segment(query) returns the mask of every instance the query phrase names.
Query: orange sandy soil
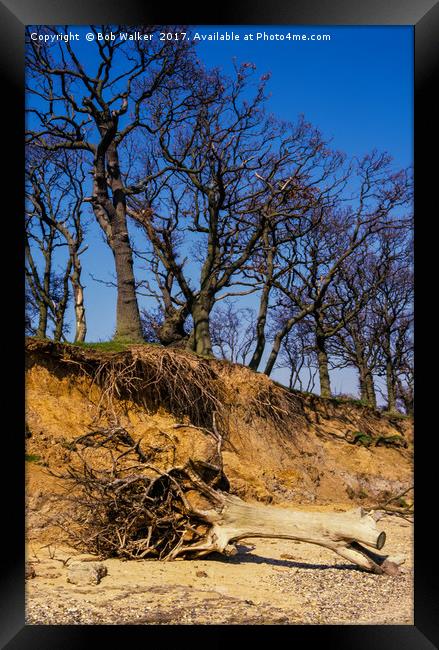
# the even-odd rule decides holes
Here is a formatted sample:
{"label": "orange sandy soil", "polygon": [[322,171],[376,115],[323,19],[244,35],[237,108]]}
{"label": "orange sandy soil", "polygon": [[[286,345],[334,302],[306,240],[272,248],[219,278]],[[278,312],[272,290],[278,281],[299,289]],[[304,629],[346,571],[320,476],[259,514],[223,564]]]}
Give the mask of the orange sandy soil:
{"label": "orange sandy soil", "polygon": [[[27,623],[32,624],[326,624],[413,624],[412,524],[399,516],[385,516],[378,525],[388,535],[384,553],[405,556],[406,561],[397,577],[374,575],[356,569],[324,548],[285,540],[252,540],[241,544],[238,555],[228,558],[213,555],[205,559],[168,562],[104,560],[108,572],[99,585],[79,586],[67,582],[68,565],[74,560],[96,559],[69,548],[53,524],[61,505],[55,497],[63,488],[63,482],[48,473],[62,471],[72,459],[71,441],[96,426],[96,409],[101,389],[74,371],[74,363],[64,364],[40,353],[37,343],[29,352],[26,378],[27,452],[32,462],[27,462],[27,562],[35,576],[27,579]],[[273,382],[244,368],[212,362],[235,408],[228,437],[223,446],[224,469],[234,493],[246,499],[281,505],[285,508],[340,511],[359,506],[372,507],[412,486],[412,423],[409,419],[392,420],[360,405],[323,400],[310,396],[298,396],[298,414],[288,431],[279,432],[265,418],[247,415],[246,408],[255,393],[262,394]],[[174,426],[186,424],[161,407],[152,412],[133,402],[120,403],[119,420],[135,440],[146,446],[161,446],[163,466],[203,453],[203,439],[193,427]],[[357,430],[376,436],[403,435],[408,448],[360,447],[346,443],[345,432]]]}

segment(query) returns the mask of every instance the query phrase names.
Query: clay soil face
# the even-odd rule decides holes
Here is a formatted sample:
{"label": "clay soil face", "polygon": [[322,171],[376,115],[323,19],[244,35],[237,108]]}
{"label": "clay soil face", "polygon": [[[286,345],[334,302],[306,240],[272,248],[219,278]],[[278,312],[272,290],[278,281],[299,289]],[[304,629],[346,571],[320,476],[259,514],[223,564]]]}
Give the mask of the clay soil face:
{"label": "clay soil face", "polygon": [[[277,503],[288,500],[295,503],[327,504],[346,501],[368,506],[402,492],[412,485],[412,422],[404,419],[394,422],[379,413],[352,403],[343,403],[298,395],[296,412],[285,428],[263,414],[259,415],[254,403],[265,404],[273,398],[274,384],[265,376],[253,373],[246,368],[213,362],[213,367],[223,386],[230,411],[228,434],[222,446],[224,469],[231,484],[232,491],[243,498],[253,498],[266,503]],[[86,378],[74,373],[75,364],[57,365],[57,371],[38,358],[27,371],[26,381],[27,421],[31,436],[27,441],[27,453],[38,456],[52,468],[61,468],[70,461],[69,443],[96,427],[96,410],[101,391]],[[179,461],[195,452],[202,454],[202,449],[196,449],[197,428],[189,430],[180,427],[182,423],[190,424],[189,420],[179,418],[162,407],[148,412],[139,404],[127,400],[119,405],[119,421],[135,441],[140,440],[145,449],[161,447],[168,450],[160,461],[166,466],[173,461],[172,440],[179,453]],[[357,431],[376,437],[404,436],[409,448],[355,445],[346,443],[346,433]],[[285,407],[281,403],[279,413]]]}

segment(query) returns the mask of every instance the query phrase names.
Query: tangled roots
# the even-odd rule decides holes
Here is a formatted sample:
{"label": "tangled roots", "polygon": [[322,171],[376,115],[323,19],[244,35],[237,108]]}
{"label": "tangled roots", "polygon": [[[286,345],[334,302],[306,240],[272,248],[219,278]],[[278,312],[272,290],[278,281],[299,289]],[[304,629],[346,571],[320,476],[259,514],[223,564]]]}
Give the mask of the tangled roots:
{"label": "tangled roots", "polygon": [[203,462],[191,463],[186,467],[174,468],[166,472],[149,463],[147,457],[124,430],[119,428],[91,432],[75,440],[76,460],[69,465],[67,473],[58,477],[67,480],[68,490],[62,498],[70,503],[69,511],[59,517],[58,525],[65,531],[69,543],[80,550],[98,555],[104,558],[115,557],[130,559],[153,557],[160,559],[171,559],[188,547],[204,538],[210,526],[190,505],[185,495],[195,489],[215,498],[215,489],[228,489],[228,483],[220,468]]}
{"label": "tangled roots", "polygon": [[180,419],[186,418],[195,426],[213,429],[217,426],[224,428],[223,415],[222,385],[217,375],[207,362],[191,355],[182,353],[176,354],[173,350],[143,347],[133,348],[129,352],[112,357],[100,363],[94,374],[94,381],[101,389],[100,407],[107,411],[114,409],[115,400],[129,399],[141,404],[150,412],[162,407]]}

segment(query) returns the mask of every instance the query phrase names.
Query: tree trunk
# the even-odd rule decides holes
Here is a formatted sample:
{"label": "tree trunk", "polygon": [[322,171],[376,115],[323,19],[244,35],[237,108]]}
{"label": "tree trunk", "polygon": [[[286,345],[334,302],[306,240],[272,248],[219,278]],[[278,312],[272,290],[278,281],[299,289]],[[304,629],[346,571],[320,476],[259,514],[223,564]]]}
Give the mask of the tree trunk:
{"label": "tree trunk", "polygon": [[123,184],[120,173],[118,153],[115,144],[111,143],[107,151],[109,180],[112,192],[114,211],[111,222],[112,236],[112,248],[115,262],[117,282],[117,306],[115,338],[136,342],[143,341],[141,322],[137,299],[133,266],[132,250],[128,235],[125,194]]}
{"label": "tree trunk", "polygon": [[267,259],[266,257],[267,265],[265,283],[262,290],[256,326],[256,347],[249,365],[252,370],[257,371],[264,352],[266,342],[265,331],[271,286],[274,268],[274,252],[273,248],[270,244],[269,235],[266,228],[263,234],[263,239],[266,251]]}
{"label": "tree trunk", "polygon": [[390,331],[387,331],[383,337],[382,348],[384,353],[387,397],[387,411],[391,413],[396,412],[396,384],[394,374],[393,362],[391,348]]}
{"label": "tree trunk", "polygon": [[356,327],[352,326],[351,333],[354,342],[355,350],[355,364],[359,374],[360,399],[371,407],[376,409],[376,395],[372,371],[370,369],[367,364],[367,355],[364,343],[363,342]]}
{"label": "tree trunk", "polygon": [[39,296],[39,321],[36,336],[40,338],[46,338],[47,333],[49,306],[48,302],[51,296],[52,257],[53,249],[54,232],[51,228],[47,249],[44,253],[45,262],[42,288],[44,294]]}
{"label": "tree trunk", "polygon": [[73,293],[75,317],[75,342],[84,342],[86,337],[87,328],[86,321],[86,315],[84,303],[83,287],[81,283],[81,271],[82,271],[80,259],[76,249],[74,242],[70,241],[69,246],[70,257],[72,262],[72,270],[70,278]]}
{"label": "tree trunk", "polygon": [[278,356],[283,339],[287,332],[282,329],[282,332],[278,332],[275,337],[273,343],[271,351],[265,367],[264,374],[270,376]]}
{"label": "tree trunk", "polygon": [[391,413],[396,412],[396,395],[394,377],[393,370],[393,366],[391,357],[388,357],[386,361],[386,378],[387,400],[387,410]]}
{"label": "tree trunk", "polygon": [[38,327],[36,332],[36,336],[40,338],[46,338],[48,317],[48,307],[45,301],[41,299],[38,306],[39,308],[39,318]]}
{"label": "tree trunk", "polygon": [[64,326],[64,314],[62,313],[57,313],[55,325],[54,336],[54,341],[56,342],[60,342],[62,338],[63,334]]}
{"label": "tree trunk", "polygon": [[396,376],[396,383],[397,393],[399,398],[403,403],[406,415],[413,416],[414,414],[414,401],[413,390],[410,385],[404,385],[400,377]]}
{"label": "tree trunk", "polygon": [[87,328],[86,323],[86,316],[83,298],[83,289],[80,283],[76,283],[72,280],[74,298],[75,306],[74,304],[75,314],[75,342],[84,342],[86,337]]}
{"label": "tree trunk", "polygon": [[368,394],[365,377],[364,373],[364,369],[360,367],[357,367],[357,368],[359,375],[360,400],[368,404]]}
{"label": "tree trunk", "polygon": [[158,338],[161,344],[166,346],[171,345],[175,345],[188,338],[184,327],[188,314],[188,310],[187,306],[182,307],[182,308],[170,310],[165,310],[165,315],[163,324],[158,328],[157,333]]}
{"label": "tree trunk", "polygon": [[362,359],[359,363],[357,360],[357,368],[359,376],[360,399],[372,408],[376,408],[376,395],[373,377],[372,372],[367,368]]}
{"label": "tree trunk", "polygon": [[250,361],[249,366],[252,370],[257,371],[261,361],[265,348],[266,341],[265,332],[270,289],[271,287],[267,284],[263,287],[262,292],[256,326],[256,346],[254,352]]}
{"label": "tree trunk", "polygon": [[[398,565],[404,561],[400,558],[391,559],[385,556],[379,556],[360,545],[364,544],[373,549],[381,550],[385,543],[386,535],[377,529],[375,519],[370,515],[365,515],[360,509],[345,513],[294,512],[279,507],[245,503],[240,498],[224,493],[216,492],[214,496],[215,502],[214,508],[209,510],[199,510],[196,501],[193,505],[193,510],[212,525],[205,538],[192,545],[176,549],[174,556],[183,553],[195,553],[197,557],[206,555],[215,551],[229,555],[237,553],[234,543],[242,539],[255,538],[269,538],[288,539],[315,544],[330,549],[345,559],[369,571],[394,575],[398,572]],[[188,493],[187,498],[190,505],[193,498],[199,498],[197,493],[191,497]]]}
{"label": "tree trunk", "polygon": [[69,298],[69,281],[72,265],[72,259],[69,257],[62,281],[62,287],[63,289],[61,298],[54,311],[55,322],[54,341],[61,341],[64,335],[65,314]]}
{"label": "tree trunk", "polygon": [[320,386],[320,396],[327,398],[331,397],[331,391],[329,371],[329,367],[328,356],[326,350],[326,338],[320,334],[316,334],[316,345],[318,362]]}
{"label": "tree trunk", "polygon": [[265,367],[264,374],[270,376],[280,351],[281,346],[282,342],[285,337],[289,332],[296,321],[295,319],[290,319],[276,335],[274,339],[271,351]]}
{"label": "tree trunk", "polygon": [[117,281],[117,298],[116,327],[115,338],[121,340],[125,340],[129,342],[139,342],[143,341],[140,317],[136,293],[133,266],[132,253],[125,222],[125,229],[121,223],[113,238],[114,246],[113,252],[114,256]]}
{"label": "tree trunk", "polygon": [[206,298],[203,297],[194,303],[192,308],[193,328],[193,332],[190,338],[193,350],[198,354],[204,356],[213,356],[212,345],[209,326],[210,313],[211,309],[210,301]]}
{"label": "tree trunk", "polygon": [[372,372],[367,368],[365,378],[367,398],[368,403],[370,407],[375,408],[377,407],[376,396],[374,381]]}

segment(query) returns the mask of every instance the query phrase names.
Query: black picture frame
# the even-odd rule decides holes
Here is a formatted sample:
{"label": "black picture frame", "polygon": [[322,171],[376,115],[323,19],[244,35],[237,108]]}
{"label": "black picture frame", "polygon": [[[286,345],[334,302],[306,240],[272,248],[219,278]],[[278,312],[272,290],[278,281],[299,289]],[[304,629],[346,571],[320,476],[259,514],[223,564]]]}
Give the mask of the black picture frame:
{"label": "black picture frame", "polygon": [[[415,303],[416,395],[416,423],[415,485],[416,495],[415,555],[415,624],[411,626],[288,626],[281,629],[286,642],[320,643],[324,648],[426,650],[439,646],[439,601],[434,573],[434,555],[429,545],[434,535],[430,535],[429,522],[433,521],[437,490],[435,482],[434,378],[429,379],[424,369],[433,352],[436,333],[430,311],[437,302],[434,288],[436,250],[435,241],[430,234],[437,208],[437,160],[429,152],[437,153],[436,103],[433,99],[438,70],[439,4],[431,0],[332,0],[296,0],[287,4],[285,0],[255,1],[234,0],[233,8],[221,2],[206,9],[183,3],[173,11],[158,4],[149,6],[135,0],[77,0],[73,2],[50,0],[3,0],[0,4],[0,48],[3,79],[1,104],[5,111],[3,156],[7,163],[7,178],[4,187],[3,240],[4,250],[12,253],[3,272],[3,319],[7,320],[6,352],[12,353],[11,360],[4,368],[6,382],[4,402],[13,417],[3,432],[6,457],[3,461],[3,470],[10,462],[12,470],[2,492],[3,537],[7,542],[1,574],[0,646],[15,650],[23,648],[63,649],[88,647],[101,641],[108,631],[114,644],[126,644],[138,636],[153,644],[151,625],[146,629],[133,626],[24,626],[24,438],[22,434],[24,415],[24,366],[22,357],[24,326],[24,253],[21,215],[24,202],[24,158],[23,135],[24,113],[24,28],[26,24],[85,24],[89,23],[172,24],[413,25],[415,40],[415,249],[416,296]],[[192,635],[192,643],[218,647],[235,638],[237,626],[161,626],[162,647],[172,637],[179,643],[196,628],[196,641]],[[264,626],[255,631],[268,641],[274,630]],[[246,627],[245,634],[253,636],[255,629]],[[17,322],[11,320],[11,304]],[[428,299],[422,298],[425,287]]]}

